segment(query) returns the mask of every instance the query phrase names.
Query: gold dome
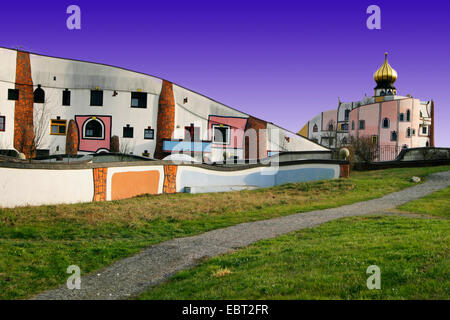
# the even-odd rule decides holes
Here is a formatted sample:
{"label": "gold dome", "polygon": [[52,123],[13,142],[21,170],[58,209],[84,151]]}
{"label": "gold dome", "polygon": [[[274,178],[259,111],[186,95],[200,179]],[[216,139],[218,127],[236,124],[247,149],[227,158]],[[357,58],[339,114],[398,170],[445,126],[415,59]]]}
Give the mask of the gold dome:
{"label": "gold dome", "polygon": [[389,64],[387,58],[388,53],[385,53],[385,59],[383,64],[374,74],[374,79],[375,81],[378,85],[383,84],[390,84],[392,85],[397,79],[398,75],[396,71]]}

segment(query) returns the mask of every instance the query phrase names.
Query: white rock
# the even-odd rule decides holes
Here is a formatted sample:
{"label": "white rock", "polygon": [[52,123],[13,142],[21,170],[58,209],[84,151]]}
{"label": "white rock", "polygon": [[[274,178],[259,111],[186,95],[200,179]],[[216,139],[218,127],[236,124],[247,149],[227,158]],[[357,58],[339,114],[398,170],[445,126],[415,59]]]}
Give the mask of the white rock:
{"label": "white rock", "polygon": [[412,182],[419,183],[421,181],[420,177],[415,176],[414,175],[411,179]]}

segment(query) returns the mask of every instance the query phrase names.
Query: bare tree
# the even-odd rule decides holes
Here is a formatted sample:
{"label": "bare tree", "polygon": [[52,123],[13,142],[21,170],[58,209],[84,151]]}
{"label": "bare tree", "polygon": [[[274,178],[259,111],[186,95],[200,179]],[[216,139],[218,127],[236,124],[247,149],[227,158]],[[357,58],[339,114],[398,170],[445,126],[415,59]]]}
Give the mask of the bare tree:
{"label": "bare tree", "polygon": [[378,156],[378,145],[372,141],[371,137],[367,136],[364,136],[351,139],[350,146],[353,161],[358,162],[370,163],[375,160]]}
{"label": "bare tree", "polygon": [[322,137],[328,140],[328,146],[329,148],[333,148],[333,146],[337,147],[337,125],[335,121],[334,120],[330,120],[327,125],[326,129],[327,129]]}
{"label": "bare tree", "polygon": [[48,107],[48,102],[49,101],[45,100],[40,107],[35,105],[33,109],[33,124],[25,120],[21,121],[16,128],[19,132],[21,138],[19,142],[19,151],[25,153],[29,158],[30,162],[33,157],[36,153],[37,149],[41,148],[43,144],[44,138],[49,132],[50,114]]}

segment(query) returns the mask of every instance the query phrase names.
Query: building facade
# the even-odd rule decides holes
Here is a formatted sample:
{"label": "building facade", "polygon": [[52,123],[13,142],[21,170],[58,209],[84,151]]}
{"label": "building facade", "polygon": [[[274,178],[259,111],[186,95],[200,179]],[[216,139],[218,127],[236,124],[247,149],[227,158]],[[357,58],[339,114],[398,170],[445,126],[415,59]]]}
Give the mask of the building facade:
{"label": "building facade", "polygon": [[278,126],[227,106],[193,91],[159,78],[136,72],[106,65],[46,56],[4,48],[0,48],[0,151],[14,150],[29,157],[40,155],[100,153],[113,151],[160,159],[174,153],[186,153],[201,161],[220,161],[226,158],[245,159],[264,158],[283,151],[326,151],[327,148]]}
{"label": "building facade", "polygon": [[382,66],[373,74],[376,85],[374,89],[374,96],[370,97],[366,96],[360,101],[344,103],[339,101],[337,110],[332,110],[321,113],[312,119],[300,130],[299,134],[329,148],[339,148],[349,144],[352,140],[362,136],[370,137],[371,141],[378,146],[378,161],[393,160],[403,148],[408,148],[434,146],[434,128],[433,124],[434,108],[434,101],[423,101],[409,96],[398,96],[394,84],[398,77],[397,72],[388,64],[387,52]]}

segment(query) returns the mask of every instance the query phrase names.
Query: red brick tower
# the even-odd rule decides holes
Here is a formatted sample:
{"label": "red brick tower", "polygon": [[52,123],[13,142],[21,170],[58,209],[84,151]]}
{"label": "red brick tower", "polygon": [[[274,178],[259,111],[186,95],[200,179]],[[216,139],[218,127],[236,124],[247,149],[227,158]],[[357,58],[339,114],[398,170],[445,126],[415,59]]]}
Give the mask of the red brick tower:
{"label": "red brick tower", "polygon": [[156,147],[154,158],[158,159],[162,159],[166,155],[163,151],[163,139],[171,139],[175,128],[175,103],[173,91],[173,84],[163,79],[162,87],[159,99],[159,103],[158,107]]}
{"label": "red brick tower", "polygon": [[29,53],[18,51],[17,53],[16,72],[15,89],[19,89],[19,100],[16,101],[15,106],[14,131],[14,148],[19,152],[24,153],[27,158],[35,156],[34,139],[33,110],[34,99],[33,92],[33,84],[31,74],[31,67]]}

